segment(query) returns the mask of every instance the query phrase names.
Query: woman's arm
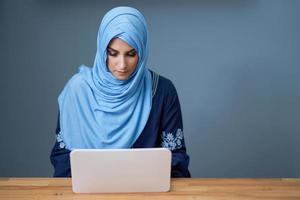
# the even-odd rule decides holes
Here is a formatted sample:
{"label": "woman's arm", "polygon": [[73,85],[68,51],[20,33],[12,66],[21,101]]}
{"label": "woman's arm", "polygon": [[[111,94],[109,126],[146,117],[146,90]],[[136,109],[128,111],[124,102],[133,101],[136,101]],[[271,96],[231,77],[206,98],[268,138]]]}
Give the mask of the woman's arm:
{"label": "woman's arm", "polygon": [[167,80],[169,82],[166,86],[167,92],[166,98],[164,98],[164,102],[163,109],[161,125],[162,130],[161,137],[161,146],[170,149],[172,153],[172,164],[171,177],[191,177],[190,173],[188,169],[189,161],[189,157],[186,152],[186,148],[184,138],[182,117],[179,99],[175,88],[171,81]]}
{"label": "woman's arm", "polygon": [[58,116],[56,132],[56,138],[54,146],[52,149],[50,157],[51,162],[54,168],[54,177],[71,177],[70,160],[69,156],[70,152],[70,151],[66,149],[64,144],[61,138],[60,137],[60,131],[59,114]]}

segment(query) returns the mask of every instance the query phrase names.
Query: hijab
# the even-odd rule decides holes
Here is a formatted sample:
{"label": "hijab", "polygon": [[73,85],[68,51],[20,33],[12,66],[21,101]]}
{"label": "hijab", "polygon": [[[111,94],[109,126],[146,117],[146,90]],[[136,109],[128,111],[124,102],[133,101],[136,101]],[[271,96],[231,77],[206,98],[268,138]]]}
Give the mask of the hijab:
{"label": "hijab", "polygon": [[[147,67],[148,49],[148,32],[146,22],[143,16],[137,9],[129,7],[116,7],[107,12],[103,18],[99,28],[97,40],[97,51],[92,69],[83,65],[79,67],[79,72],[72,77],[67,83],[58,98],[59,108],[60,135],[68,150],[80,148],[130,148],[138,138],[145,126],[149,116],[152,104],[152,87],[151,74]],[[120,38],[136,50],[138,54],[138,62],[135,71],[125,80],[118,80],[109,70],[107,64],[107,47],[110,41],[115,38]]]}

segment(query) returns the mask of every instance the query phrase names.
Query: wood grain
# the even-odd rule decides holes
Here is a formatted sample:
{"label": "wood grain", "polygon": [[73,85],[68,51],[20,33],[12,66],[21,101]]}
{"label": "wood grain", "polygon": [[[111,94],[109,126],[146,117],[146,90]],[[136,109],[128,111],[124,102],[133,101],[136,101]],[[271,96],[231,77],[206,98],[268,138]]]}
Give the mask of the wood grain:
{"label": "wood grain", "polygon": [[106,194],[76,194],[72,192],[71,183],[71,178],[0,178],[0,199],[3,200],[17,199],[32,200],[37,200],[41,199],[46,200],[54,200],[58,199],[63,200],[81,200],[94,199],[98,200],[103,199],[112,199],[116,200],[121,199],[127,200],[144,199],[171,200],[183,199],[192,200],[196,199],[207,200],[234,200],[238,199],[249,200],[268,200],[272,199],[276,200],[280,199],[285,200],[300,200],[300,178],[254,179],[230,179],[208,178],[174,179],[171,182],[171,191],[166,193],[140,193]]}

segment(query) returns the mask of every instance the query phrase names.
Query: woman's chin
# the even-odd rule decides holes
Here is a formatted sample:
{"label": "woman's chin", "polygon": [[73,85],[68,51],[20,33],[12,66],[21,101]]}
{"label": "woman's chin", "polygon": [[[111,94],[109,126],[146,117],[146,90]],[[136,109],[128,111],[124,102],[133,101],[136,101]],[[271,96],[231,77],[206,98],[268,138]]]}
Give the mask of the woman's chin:
{"label": "woman's chin", "polygon": [[127,73],[113,73],[114,76],[119,80],[127,80],[129,76],[129,74]]}
{"label": "woman's chin", "polygon": [[128,78],[128,76],[126,75],[113,75],[119,80],[127,80]]}

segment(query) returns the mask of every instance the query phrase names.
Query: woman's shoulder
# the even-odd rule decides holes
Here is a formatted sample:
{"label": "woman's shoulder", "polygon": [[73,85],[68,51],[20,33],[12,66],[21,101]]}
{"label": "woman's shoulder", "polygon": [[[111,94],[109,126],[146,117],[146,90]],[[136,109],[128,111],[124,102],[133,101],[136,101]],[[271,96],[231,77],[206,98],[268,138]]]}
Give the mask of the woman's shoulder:
{"label": "woman's shoulder", "polygon": [[153,97],[158,91],[158,93],[167,95],[170,94],[177,94],[176,88],[175,87],[173,83],[170,79],[155,72],[151,70],[150,70],[152,77],[152,84],[154,92],[154,93]]}
{"label": "woman's shoulder", "polygon": [[[83,69],[81,66],[79,69],[79,72],[73,75],[67,82],[65,86],[65,87],[70,89],[73,90],[77,91],[78,89],[82,88],[86,81],[85,82],[85,78],[84,78],[86,73],[88,73],[89,70],[90,72],[90,69]],[[85,72],[83,71],[87,71]]]}
{"label": "woman's shoulder", "polygon": [[176,90],[176,89],[172,81],[168,78],[152,70],[148,70],[151,72],[152,80],[152,84],[153,86],[157,86],[159,89],[163,89],[164,91],[175,90]]}

